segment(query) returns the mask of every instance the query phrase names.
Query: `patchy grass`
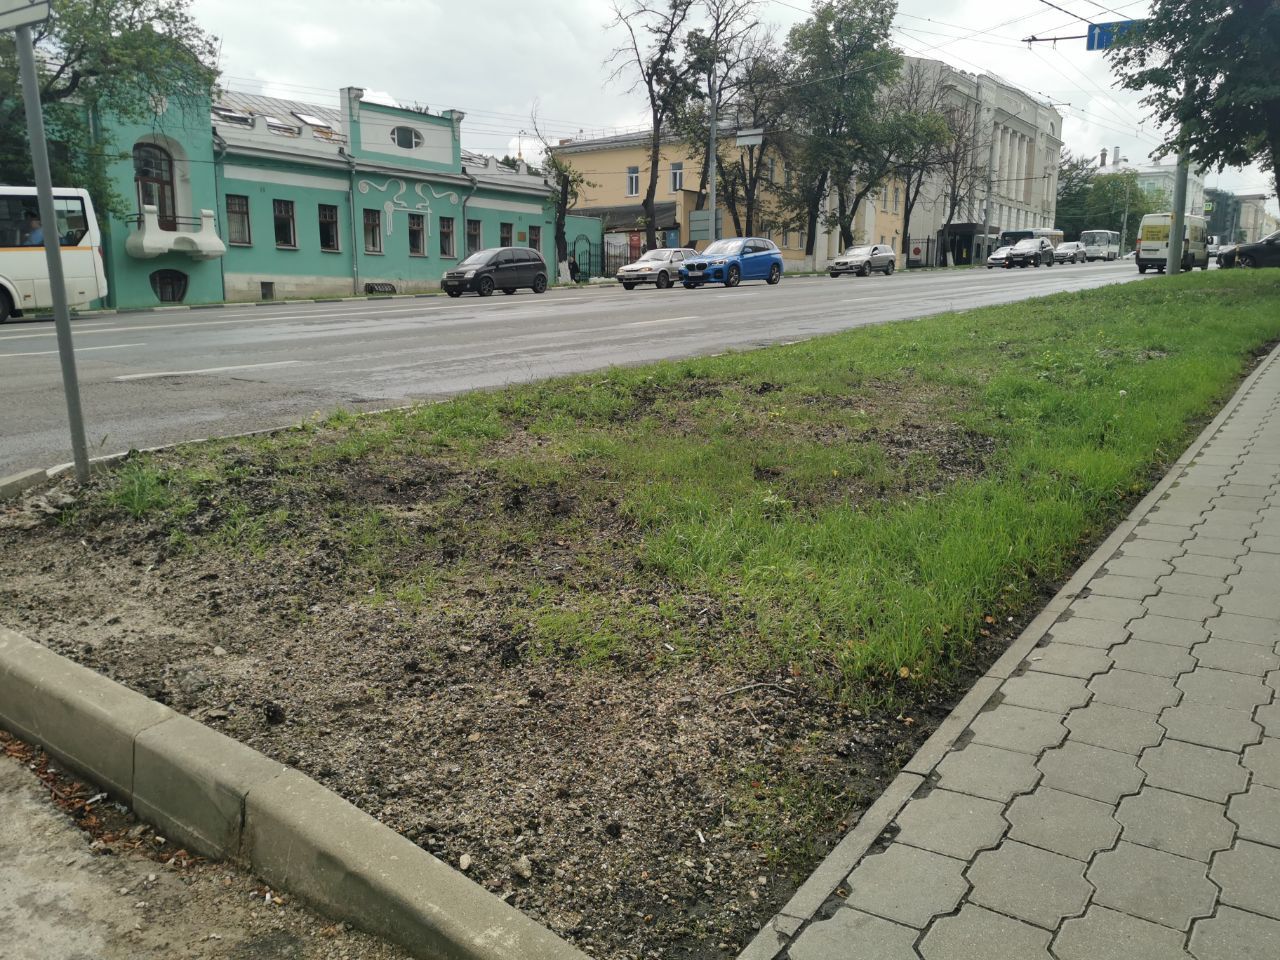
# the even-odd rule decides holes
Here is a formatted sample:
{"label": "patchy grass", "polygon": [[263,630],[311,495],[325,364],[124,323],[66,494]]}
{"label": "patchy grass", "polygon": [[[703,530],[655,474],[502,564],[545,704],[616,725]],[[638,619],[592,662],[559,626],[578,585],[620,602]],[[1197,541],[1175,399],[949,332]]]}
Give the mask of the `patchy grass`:
{"label": "patchy grass", "polygon": [[858,703],[893,697],[905,687],[945,680],[966,664],[988,621],[1016,611],[1075,566],[1082,552],[1181,450],[1195,428],[1232,390],[1255,349],[1280,335],[1280,284],[1273,273],[1235,271],[1157,280],[870,328],[754,352],[613,370],[468,396],[407,411],[361,417],[342,412],[275,436],[210,443],[131,459],[80,510],[77,523],[98,527],[125,518],[156,527],[177,550],[223,551],[310,573],[309,597],[328,591],[394,607],[407,622],[483,620],[494,642],[515,657],[553,658],[587,669],[704,659],[807,677],[823,691]]}

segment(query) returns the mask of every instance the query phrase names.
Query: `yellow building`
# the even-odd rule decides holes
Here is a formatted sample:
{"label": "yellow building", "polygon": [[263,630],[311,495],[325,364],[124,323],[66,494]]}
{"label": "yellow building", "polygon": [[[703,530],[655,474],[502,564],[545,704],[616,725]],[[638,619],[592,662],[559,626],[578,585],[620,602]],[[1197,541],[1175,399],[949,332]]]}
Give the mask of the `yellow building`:
{"label": "yellow building", "polygon": [[[562,140],[552,151],[567,160],[587,181],[572,212],[579,214],[603,219],[606,246],[633,258],[639,256],[645,239],[643,201],[649,179],[650,137],[647,131],[589,140]],[[659,241],[667,246],[706,246],[706,240],[691,241],[690,225],[700,200],[701,149],[673,137],[661,144],[654,210]],[[804,232],[769,227],[770,188],[765,184],[759,204],[764,208],[763,227],[757,227],[757,233],[778,243],[789,271],[821,270],[827,261],[841,252],[838,230],[820,226],[813,257],[806,257]],[[855,241],[890,244],[900,250],[902,225],[902,186],[892,182],[864,201],[854,222]],[[718,204],[721,236],[733,235],[733,222],[722,202]],[[837,209],[835,190],[831,190],[823,205],[823,213]],[[780,159],[772,164],[773,174],[781,180],[787,174]]]}

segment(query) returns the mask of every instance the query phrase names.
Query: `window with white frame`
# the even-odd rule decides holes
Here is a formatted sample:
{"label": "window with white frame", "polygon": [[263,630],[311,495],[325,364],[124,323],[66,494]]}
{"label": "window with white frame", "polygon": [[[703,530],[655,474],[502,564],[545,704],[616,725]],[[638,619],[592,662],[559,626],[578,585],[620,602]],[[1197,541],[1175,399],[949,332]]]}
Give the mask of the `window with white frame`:
{"label": "window with white frame", "polygon": [[363,209],[364,248],[367,253],[382,253],[381,227],[381,211],[376,209]]}
{"label": "window with white frame", "polygon": [[626,179],[626,196],[633,197],[639,195],[639,189],[640,175],[638,166],[632,166],[627,168]]}
{"label": "window with white frame", "polygon": [[683,190],[683,183],[684,171],[682,162],[672,162],[671,167],[670,176],[671,192],[675,193]]}

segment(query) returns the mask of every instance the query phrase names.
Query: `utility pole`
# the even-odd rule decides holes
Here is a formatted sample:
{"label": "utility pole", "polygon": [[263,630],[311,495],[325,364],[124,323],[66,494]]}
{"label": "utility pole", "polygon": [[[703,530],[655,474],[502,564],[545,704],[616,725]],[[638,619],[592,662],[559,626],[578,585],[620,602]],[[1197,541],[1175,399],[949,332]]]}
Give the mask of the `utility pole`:
{"label": "utility pole", "polygon": [[1122,215],[1122,227],[1120,233],[1120,255],[1123,256],[1125,252],[1125,244],[1127,229],[1127,220],[1129,209],[1130,186],[1131,186],[1130,180],[1126,179],[1124,205]]}
{"label": "utility pole", "polygon": [[717,57],[714,49],[708,76],[709,92],[709,112],[710,116],[709,133],[708,178],[708,224],[709,242],[714,242],[718,237],[716,209],[717,147],[717,128],[716,63]]}
{"label": "utility pole", "polygon": [[[55,325],[70,431],[76,478],[81,483],[88,483],[90,472],[76,368],[56,212],[54,203],[31,26],[31,22],[42,22],[48,15],[47,3],[43,8],[43,16],[16,26],[16,42],[30,147],[54,313]],[[32,16],[38,16],[37,4],[31,2]]]}
{"label": "utility pole", "polygon": [[[990,232],[993,190],[993,182],[996,138],[994,129],[996,108],[993,102],[990,130],[988,157],[986,192],[982,240],[983,260],[990,254],[989,236]],[[979,76],[976,90],[979,102],[978,107],[980,112],[983,108],[981,97],[981,76]]]}

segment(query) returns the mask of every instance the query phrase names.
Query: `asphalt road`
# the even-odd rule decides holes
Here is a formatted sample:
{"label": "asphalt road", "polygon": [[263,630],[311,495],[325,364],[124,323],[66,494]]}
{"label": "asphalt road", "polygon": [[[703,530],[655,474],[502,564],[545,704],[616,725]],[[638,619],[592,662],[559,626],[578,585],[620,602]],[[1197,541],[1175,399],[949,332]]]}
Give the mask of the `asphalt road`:
{"label": "asphalt road", "polygon": [[[263,306],[86,317],[73,322],[73,331],[91,456],[289,424],[339,406],[370,410],[424,398],[610,366],[793,341],[844,329],[1140,279],[1131,261],[1035,269],[919,272],[862,278],[794,277],[772,288],[759,281],[728,290],[717,288],[624,291],[615,286],[451,300],[444,297]],[[17,321],[0,326],[0,476],[71,460],[54,327],[50,320]]]}

